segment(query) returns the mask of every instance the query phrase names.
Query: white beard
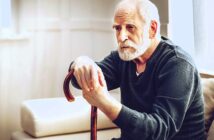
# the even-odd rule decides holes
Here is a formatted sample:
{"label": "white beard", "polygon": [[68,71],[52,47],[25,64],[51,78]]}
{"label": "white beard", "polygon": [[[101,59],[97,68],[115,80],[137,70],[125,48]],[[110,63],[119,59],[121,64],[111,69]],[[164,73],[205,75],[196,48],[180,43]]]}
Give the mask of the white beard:
{"label": "white beard", "polygon": [[130,61],[135,59],[139,57],[144,54],[147,49],[148,49],[150,42],[150,40],[144,40],[144,43],[143,44],[138,46],[129,41],[128,40],[128,44],[126,43],[128,45],[124,45],[129,47],[135,50],[134,51],[134,52],[129,49],[123,49],[123,50],[121,49],[122,45],[119,44],[119,46],[118,50],[120,58],[125,61]]}

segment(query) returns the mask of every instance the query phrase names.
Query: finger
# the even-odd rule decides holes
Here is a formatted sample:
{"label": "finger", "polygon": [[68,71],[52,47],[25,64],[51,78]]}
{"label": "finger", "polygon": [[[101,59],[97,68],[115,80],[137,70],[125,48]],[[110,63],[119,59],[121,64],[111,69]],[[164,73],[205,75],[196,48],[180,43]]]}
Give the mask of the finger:
{"label": "finger", "polygon": [[98,78],[98,73],[97,68],[96,68],[93,66],[92,65],[91,72],[91,84],[94,89],[97,88],[99,83]]}
{"label": "finger", "polygon": [[81,89],[82,87],[82,85],[81,80],[79,74],[78,70],[79,71],[78,69],[74,69],[74,75],[78,84],[80,87]]}
{"label": "finger", "polygon": [[103,74],[101,69],[99,69],[98,72],[98,76],[99,82],[102,87],[106,87],[106,82]]}
{"label": "finger", "polygon": [[88,78],[88,83],[90,90],[93,90],[93,83],[92,80],[93,82],[92,77],[92,68],[93,70],[92,65],[90,65],[89,68],[89,74],[87,78]]}
{"label": "finger", "polygon": [[89,87],[88,86],[85,78],[85,74],[86,74],[88,73],[83,70],[85,69],[80,69],[80,80],[82,84],[82,89],[85,90],[89,91]]}
{"label": "finger", "polygon": [[83,67],[84,71],[85,81],[87,85],[87,86],[90,90],[91,84],[90,71],[91,71],[90,68],[91,70],[90,66],[88,67],[85,66]]}

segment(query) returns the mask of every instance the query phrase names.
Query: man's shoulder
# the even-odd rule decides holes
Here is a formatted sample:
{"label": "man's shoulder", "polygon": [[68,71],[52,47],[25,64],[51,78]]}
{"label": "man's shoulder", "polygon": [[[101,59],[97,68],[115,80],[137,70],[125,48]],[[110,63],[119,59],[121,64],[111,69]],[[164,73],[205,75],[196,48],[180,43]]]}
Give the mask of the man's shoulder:
{"label": "man's shoulder", "polygon": [[196,67],[196,66],[192,57],[189,53],[185,51],[182,47],[175,44],[170,40],[164,37],[162,39],[162,45],[163,47],[161,48],[165,49],[161,52],[163,52],[162,57],[163,55],[165,59],[166,58],[170,60],[179,61],[183,61],[190,64],[194,67]]}

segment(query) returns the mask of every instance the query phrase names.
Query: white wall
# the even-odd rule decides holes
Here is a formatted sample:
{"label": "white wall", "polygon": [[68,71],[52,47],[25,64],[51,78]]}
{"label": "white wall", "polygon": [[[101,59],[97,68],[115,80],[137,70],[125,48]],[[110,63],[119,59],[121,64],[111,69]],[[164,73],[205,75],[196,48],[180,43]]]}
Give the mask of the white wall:
{"label": "white wall", "polygon": [[169,0],[160,0],[162,1],[156,0],[151,0],[158,8],[159,13],[160,17],[161,27],[161,35],[165,36],[166,37],[168,36],[169,28]]}
{"label": "white wall", "polygon": [[13,26],[16,32],[20,34],[27,34],[27,38],[16,39],[4,39],[0,38],[0,140],[8,140],[11,132],[21,129],[20,124],[19,110],[21,102],[28,99],[64,96],[62,89],[63,80],[67,72],[68,67],[71,61],[80,55],[90,55],[94,60],[99,60],[109,53],[115,47],[112,28],[111,19],[116,0],[15,0],[13,3],[14,17],[13,22]]}

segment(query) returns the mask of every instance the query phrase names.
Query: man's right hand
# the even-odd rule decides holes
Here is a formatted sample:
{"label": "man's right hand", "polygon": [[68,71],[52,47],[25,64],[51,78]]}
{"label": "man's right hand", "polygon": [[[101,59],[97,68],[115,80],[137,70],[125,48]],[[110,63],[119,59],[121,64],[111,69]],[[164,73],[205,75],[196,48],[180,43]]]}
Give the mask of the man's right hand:
{"label": "man's right hand", "polygon": [[74,62],[71,67],[71,69],[74,69],[74,75],[80,87],[82,88],[83,96],[87,101],[90,104],[97,107],[108,116],[111,120],[115,120],[118,116],[122,108],[122,104],[120,103],[112,97],[110,95],[107,89],[107,87],[105,79],[100,67],[91,59],[85,56],[79,56]]}
{"label": "man's right hand", "polygon": [[99,80],[98,73],[102,71],[101,70],[100,68],[93,60],[86,56],[79,56],[74,62],[71,67],[71,69],[74,69],[74,75],[79,85],[83,90],[90,91],[90,90],[95,88],[99,86],[104,84]]}

